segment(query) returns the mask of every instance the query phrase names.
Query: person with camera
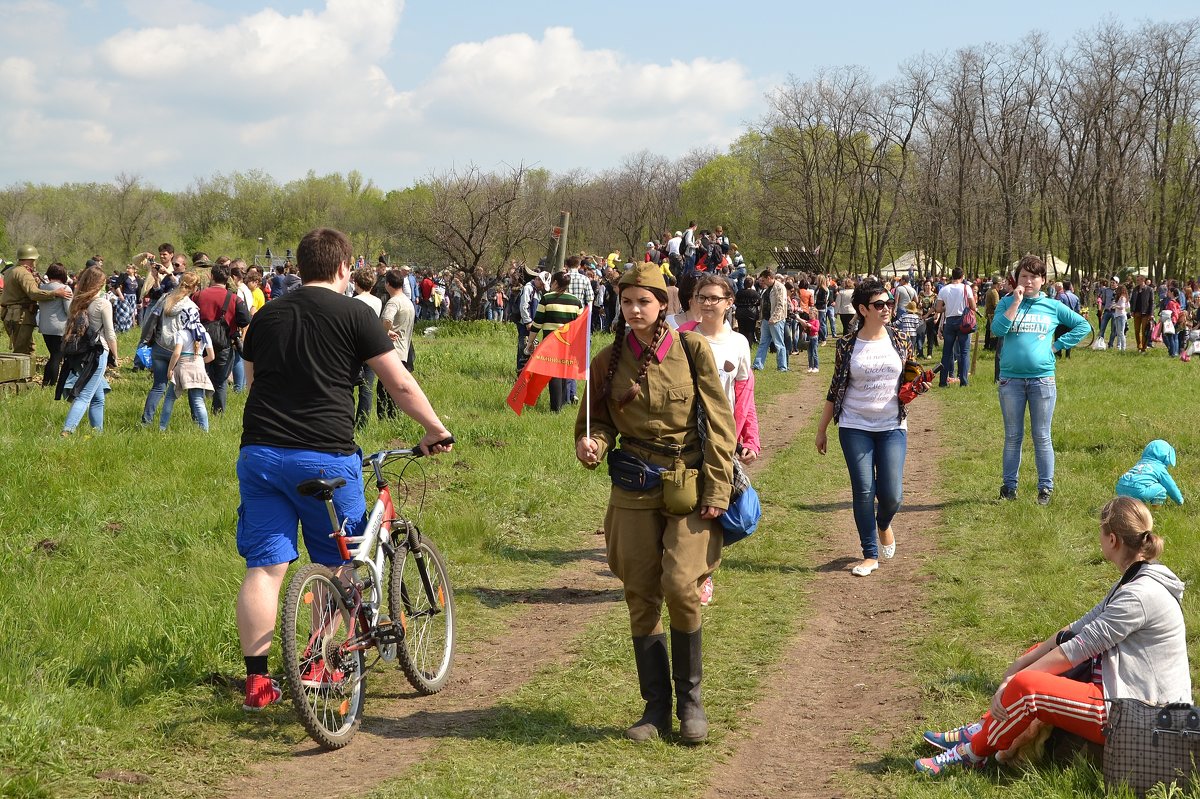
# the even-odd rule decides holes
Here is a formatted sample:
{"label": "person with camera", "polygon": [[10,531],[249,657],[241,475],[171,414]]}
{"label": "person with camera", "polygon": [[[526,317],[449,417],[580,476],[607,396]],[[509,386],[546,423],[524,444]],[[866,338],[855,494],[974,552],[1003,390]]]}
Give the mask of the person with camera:
{"label": "person with camera", "polygon": [[[1000,499],[1015,500],[1027,406],[1038,475],[1038,505],[1048,505],[1054,488],[1055,457],[1052,443],[1051,428],[1057,394],[1055,353],[1076,346],[1092,330],[1087,320],[1064,304],[1044,296],[1041,291],[1046,279],[1046,266],[1038,256],[1027,255],[1019,261],[1015,274],[1008,279],[1013,293],[999,301],[992,324],[992,333],[1000,339],[999,399],[1004,422],[1003,475]],[[1056,340],[1054,334],[1059,325],[1069,330]]]}
{"label": "person with camera", "polygon": [[862,560],[851,569],[853,575],[866,577],[879,568],[879,555],[891,559],[897,547],[891,525],[902,501],[902,482],[907,442],[906,407],[900,396],[907,365],[915,356],[907,336],[890,324],[896,301],[877,278],[866,278],[854,290],[852,301],[858,320],[836,343],[833,376],[815,439],[816,450],[823,456],[827,450],[827,430],[831,421],[839,425],[839,439],[851,480],[853,513],[862,549]]}
{"label": "person with camera", "polygon": [[[639,264],[619,279],[621,313],[616,321],[614,342],[590,362],[588,402],[581,407],[575,424],[576,456],[586,468],[595,469],[606,456],[612,484],[604,525],[608,564],[623,585],[644,712],[624,735],[634,741],[652,740],[671,732],[672,679],[674,683],[680,741],[693,745],[708,739],[708,722],[701,698],[702,660],[701,587],[719,564],[723,534],[718,518],[729,506],[735,444],[734,418],[708,341],[693,332],[672,332],[667,322],[667,292],[661,271],[652,264]],[[670,612],[670,650],[660,616],[664,600]],[[707,418],[703,443],[697,426],[702,412]],[[701,291],[717,296],[719,288],[711,286]],[[721,289],[720,306],[729,301]]]}
{"label": "person with camera", "polygon": [[916,771],[936,776],[951,768],[981,768],[989,756],[1008,750],[1035,721],[1057,727],[1100,745],[1105,744],[1108,698],[1138,699],[1154,706],[1180,702],[1191,704],[1191,682],[1185,622],[1181,607],[1184,584],[1170,569],[1157,561],[1163,550],[1163,538],[1153,533],[1153,516],[1139,499],[1121,496],[1110,500],[1099,512],[1099,542],[1101,555],[1121,573],[1121,578],[1091,610],[1017,658],[1005,672],[988,709],[980,720],[946,732],[928,731],[923,739],[944,752],[915,762]]}

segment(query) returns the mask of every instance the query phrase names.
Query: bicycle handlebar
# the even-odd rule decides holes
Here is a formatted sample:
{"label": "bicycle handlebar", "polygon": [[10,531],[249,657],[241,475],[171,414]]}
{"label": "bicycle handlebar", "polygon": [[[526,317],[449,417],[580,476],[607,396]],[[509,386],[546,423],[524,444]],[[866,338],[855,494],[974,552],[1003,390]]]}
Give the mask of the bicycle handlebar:
{"label": "bicycle handlebar", "polygon": [[[423,454],[419,448],[414,447],[412,448],[397,449],[380,451],[364,457],[362,463],[364,467],[377,463],[381,463],[385,460],[392,457],[409,457],[416,458],[423,457]],[[454,436],[451,436],[441,441],[435,443],[433,446],[448,446],[456,444]]]}

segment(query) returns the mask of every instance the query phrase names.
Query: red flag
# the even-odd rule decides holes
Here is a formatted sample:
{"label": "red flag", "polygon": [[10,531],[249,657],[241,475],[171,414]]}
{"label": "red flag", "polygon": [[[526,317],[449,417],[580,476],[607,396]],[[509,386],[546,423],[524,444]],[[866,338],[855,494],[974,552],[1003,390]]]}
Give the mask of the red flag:
{"label": "red flag", "polygon": [[552,377],[570,379],[587,379],[590,308],[585,307],[580,315],[575,319],[551,332],[536,348],[521,373],[507,399],[507,403],[519,416],[525,406],[533,406]]}
{"label": "red flag", "polygon": [[524,368],[520,374],[507,399],[507,404],[520,416],[525,406],[534,406],[537,402],[538,398],[549,382],[550,376],[535,374]]}

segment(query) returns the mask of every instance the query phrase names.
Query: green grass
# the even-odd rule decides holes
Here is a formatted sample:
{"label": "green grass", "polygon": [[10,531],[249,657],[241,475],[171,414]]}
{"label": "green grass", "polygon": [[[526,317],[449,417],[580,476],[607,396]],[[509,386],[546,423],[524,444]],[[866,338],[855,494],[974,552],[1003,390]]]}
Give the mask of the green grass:
{"label": "green grass", "polygon": [[[1026,434],[1017,502],[1000,502],[1002,425],[990,359],[981,358],[973,386],[934,393],[946,411],[937,442],[943,449],[944,524],[936,533],[941,554],[930,564],[930,623],[916,645],[915,673],[925,691],[925,711],[930,728],[948,728],[978,715],[987,705],[1003,671],[1019,652],[1090,609],[1120,575],[1099,554],[1097,512],[1112,496],[1117,478],[1135,463],[1147,442],[1163,437],[1176,448],[1180,465],[1172,473],[1189,503],[1200,480],[1200,431],[1195,422],[1195,389],[1200,376],[1192,365],[1168,360],[1160,347],[1147,355],[1110,352],[1081,352],[1059,363],[1053,435],[1056,453],[1055,494],[1048,508],[1035,505],[1036,479],[1031,442]],[[1032,799],[1103,796],[1102,777],[1088,765],[957,775],[944,781],[927,781],[907,772],[912,758],[926,755],[915,729],[910,744],[887,754],[893,767],[883,781],[882,794],[903,797],[996,797]],[[1169,504],[1154,511],[1155,529],[1167,540],[1163,561],[1189,584],[1197,577],[1200,560],[1193,510]],[[1195,600],[1190,592],[1183,601],[1192,653],[1200,627]],[[1193,683],[1200,684],[1200,661],[1192,660]],[[910,434],[909,448],[921,445],[919,437]]]}
{"label": "green grass", "polygon": [[[233,468],[241,425],[240,396],[207,436],[194,430],[182,403],[166,436],[137,427],[149,379],[124,372],[110,396],[104,435],[57,438],[67,406],[38,391],[5,398],[0,409],[0,443],[11,458],[0,491],[0,692],[0,794],[15,796],[198,796],[254,762],[285,755],[305,736],[290,711],[246,718],[227,680],[241,673],[232,604],[243,569],[232,542],[237,491]],[[1197,377],[1187,365],[1167,362],[1160,350],[1154,357],[1084,352],[1060,366],[1055,436],[1059,454],[1055,502],[1045,510],[1034,505],[1032,452],[1027,453],[1018,503],[992,501],[999,484],[1001,425],[991,381],[929,395],[948,410],[943,428],[945,523],[936,531],[941,553],[930,565],[929,633],[902,648],[926,695],[924,711],[932,727],[959,721],[982,709],[1002,669],[1018,650],[1089,607],[1116,576],[1099,558],[1094,515],[1147,441],[1160,435],[1175,444],[1182,462],[1174,474],[1187,496],[1198,481],[1200,444],[1190,403]],[[607,611],[570,644],[570,663],[539,673],[465,733],[442,740],[422,763],[374,791],[376,796],[691,796],[699,794],[806,611],[812,546],[827,518],[804,507],[803,497],[845,492],[845,470],[836,454],[814,461],[811,419],[792,447],[778,454],[757,479],[769,510],[761,532],[724,555],[717,605],[706,612],[706,697],[715,731],[709,748],[627,745],[618,734],[639,710],[624,607]],[[436,339],[418,339],[418,376],[461,445],[430,464],[432,485],[423,520],[449,558],[457,591],[461,647],[475,649],[515,617],[520,605],[485,606],[478,589],[526,589],[543,585],[594,541],[608,491],[605,476],[578,468],[572,455],[573,414],[553,415],[542,405],[519,418],[501,404],[512,382],[515,346],[511,327],[441,324]],[[952,796],[1065,797],[1101,795],[1097,774],[1084,767],[956,777],[936,784],[910,775],[910,760],[920,752],[916,729],[910,742],[884,754],[885,774],[847,787],[860,794],[917,797]],[[1156,511],[1157,526],[1167,539],[1166,562],[1189,581],[1200,559],[1185,508]],[[373,423],[359,440],[365,451],[416,437],[414,425]],[[760,404],[795,385],[797,377],[759,372]],[[97,781],[94,773],[117,768],[148,774],[146,786]],[[1184,609],[1196,621],[1190,595]]]}

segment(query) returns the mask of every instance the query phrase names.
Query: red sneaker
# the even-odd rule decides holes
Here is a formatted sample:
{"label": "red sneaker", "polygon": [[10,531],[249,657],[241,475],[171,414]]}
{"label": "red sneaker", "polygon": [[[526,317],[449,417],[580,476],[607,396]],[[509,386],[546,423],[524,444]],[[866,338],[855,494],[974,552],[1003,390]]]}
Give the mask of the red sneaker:
{"label": "red sneaker", "polygon": [[246,696],[243,706],[243,711],[258,712],[269,705],[281,700],[283,694],[278,684],[268,676],[256,674],[247,676],[246,685]]}
{"label": "red sneaker", "polygon": [[344,672],[338,669],[326,671],[325,662],[322,658],[311,663],[300,681],[303,686],[309,688],[318,688],[340,682],[345,678]]}

